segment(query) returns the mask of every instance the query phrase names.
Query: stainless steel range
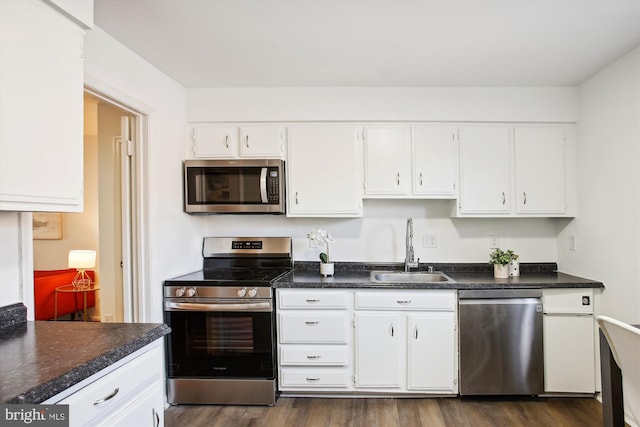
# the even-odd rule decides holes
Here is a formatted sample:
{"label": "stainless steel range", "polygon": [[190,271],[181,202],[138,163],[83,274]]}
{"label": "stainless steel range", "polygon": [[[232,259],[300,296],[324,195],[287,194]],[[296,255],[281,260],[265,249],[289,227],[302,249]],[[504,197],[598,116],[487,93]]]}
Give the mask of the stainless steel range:
{"label": "stainless steel range", "polygon": [[225,404],[274,405],[277,399],[275,335],[275,312],[271,283],[293,267],[291,238],[251,238],[247,237],[227,238],[210,237],[203,240],[203,270],[165,281],[164,286],[164,305],[165,321],[172,329],[166,340],[168,400],[170,404]]}

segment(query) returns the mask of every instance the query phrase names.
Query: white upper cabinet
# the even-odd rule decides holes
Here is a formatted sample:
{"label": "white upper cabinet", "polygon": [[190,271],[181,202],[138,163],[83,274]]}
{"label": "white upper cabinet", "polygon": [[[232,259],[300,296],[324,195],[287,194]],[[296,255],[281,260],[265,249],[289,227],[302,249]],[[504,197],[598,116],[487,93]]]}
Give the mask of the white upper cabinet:
{"label": "white upper cabinet", "polygon": [[459,128],[460,148],[460,194],[459,207],[461,213],[509,214],[511,210],[511,157],[510,128],[503,126],[465,126]]}
{"label": "white upper cabinet", "polygon": [[241,127],[240,132],[240,157],[246,157],[265,158],[276,157],[280,158],[285,154],[286,132],[286,128],[274,126],[251,126],[249,127]]}
{"label": "white upper cabinet", "polygon": [[285,152],[286,136],[286,128],[277,126],[244,126],[240,127],[232,126],[213,126],[204,125],[192,127],[193,146],[193,155],[197,158],[282,158]]}
{"label": "white upper cabinet", "polygon": [[457,128],[453,126],[439,125],[390,126],[366,126],[365,131],[365,197],[373,198],[456,198],[457,145],[456,137]]}
{"label": "white upper cabinet", "polygon": [[413,167],[413,195],[436,198],[455,198],[456,194],[457,170],[457,127],[442,125],[419,125],[413,127],[412,153]]}
{"label": "white upper cabinet", "polygon": [[488,126],[460,126],[459,137],[460,163],[460,197],[457,208],[457,216],[535,216],[546,217],[575,215],[569,206],[568,191],[572,169],[571,164],[568,160],[568,146],[565,140],[566,127],[550,125]]}
{"label": "white upper cabinet", "polygon": [[515,196],[516,200],[516,209],[518,213],[564,213],[566,209],[565,150],[564,134],[562,127],[515,127],[514,133],[515,182],[516,186]]}
{"label": "white upper cabinet", "polygon": [[0,98],[0,210],[77,212],[83,210],[83,52],[84,30],[66,16],[46,3],[38,0],[0,1]]}
{"label": "white upper cabinet", "polygon": [[366,197],[384,197],[392,195],[408,196],[411,192],[411,129],[407,126],[366,126],[364,133],[365,171],[365,191]]}
{"label": "white upper cabinet", "polygon": [[287,194],[287,216],[329,217],[362,217],[362,169],[361,165],[362,149],[358,137],[360,129],[354,125],[321,124],[317,125],[296,125],[288,128]]}

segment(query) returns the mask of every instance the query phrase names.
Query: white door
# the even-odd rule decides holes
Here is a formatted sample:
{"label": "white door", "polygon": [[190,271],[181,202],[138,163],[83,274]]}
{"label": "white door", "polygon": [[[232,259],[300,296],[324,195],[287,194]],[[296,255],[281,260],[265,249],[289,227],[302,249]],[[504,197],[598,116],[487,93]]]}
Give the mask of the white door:
{"label": "white door", "polygon": [[515,180],[516,188],[516,204],[518,213],[564,213],[566,208],[565,155],[564,133],[562,127],[515,127],[514,134]]}
{"label": "white door", "polygon": [[350,125],[309,125],[288,127],[287,198],[287,216],[362,216],[362,199],[361,150],[357,138],[357,127]]}
{"label": "white door", "polygon": [[435,312],[421,315],[410,315],[408,319],[408,389],[417,390],[432,390],[436,392],[453,392],[455,375],[455,321],[453,312]]}
{"label": "white door", "polygon": [[240,131],[240,156],[249,158],[253,157],[262,158],[281,158],[284,154],[284,144],[286,136],[286,128],[275,126],[250,126],[248,127],[242,127]]}
{"label": "white door", "polygon": [[356,326],[355,343],[355,353],[356,387],[365,387],[399,388],[403,386],[403,378],[405,367],[403,360],[405,337],[404,316],[392,313],[385,313],[373,312],[371,313],[357,313],[355,317]]}
{"label": "white door", "polygon": [[409,195],[411,191],[411,133],[409,127],[399,126],[366,126],[365,131],[365,196]]}
{"label": "white door", "polygon": [[464,126],[459,128],[460,142],[460,174],[461,178],[460,189],[460,209],[462,213],[501,213],[508,214],[511,210],[511,172],[510,131],[508,127],[491,126],[483,127]]}
{"label": "white door", "polygon": [[457,128],[450,126],[434,126],[422,125],[413,127],[413,139],[412,143],[413,155],[413,193],[417,195],[453,198],[456,194],[457,148],[456,134]]}

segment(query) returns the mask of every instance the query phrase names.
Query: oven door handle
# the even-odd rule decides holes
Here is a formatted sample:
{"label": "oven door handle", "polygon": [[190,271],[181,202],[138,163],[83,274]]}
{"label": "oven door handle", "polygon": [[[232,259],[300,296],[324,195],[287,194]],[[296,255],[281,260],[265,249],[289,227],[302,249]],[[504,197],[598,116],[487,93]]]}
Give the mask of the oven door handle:
{"label": "oven door handle", "polygon": [[268,312],[272,311],[272,304],[270,301],[258,302],[224,303],[199,303],[175,302],[165,301],[165,308],[169,311],[222,311],[227,312],[234,311],[253,311]]}
{"label": "oven door handle", "polygon": [[267,176],[268,168],[264,167],[265,168],[261,168],[260,181],[260,189],[261,201],[263,204],[267,204],[268,202],[267,185]]}

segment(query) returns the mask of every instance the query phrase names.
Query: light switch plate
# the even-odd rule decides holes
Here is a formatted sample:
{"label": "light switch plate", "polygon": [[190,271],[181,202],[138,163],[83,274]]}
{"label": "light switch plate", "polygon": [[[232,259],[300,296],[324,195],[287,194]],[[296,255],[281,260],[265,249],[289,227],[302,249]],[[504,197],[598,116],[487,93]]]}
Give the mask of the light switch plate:
{"label": "light switch plate", "polygon": [[489,248],[491,249],[495,249],[499,248],[499,240],[498,236],[489,236]]}
{"label": "light switch plate", "polygon": [[570,235],[569,238],[569,250],[572,251],[576,251],[576,240],[575,235]]}

